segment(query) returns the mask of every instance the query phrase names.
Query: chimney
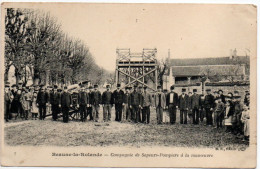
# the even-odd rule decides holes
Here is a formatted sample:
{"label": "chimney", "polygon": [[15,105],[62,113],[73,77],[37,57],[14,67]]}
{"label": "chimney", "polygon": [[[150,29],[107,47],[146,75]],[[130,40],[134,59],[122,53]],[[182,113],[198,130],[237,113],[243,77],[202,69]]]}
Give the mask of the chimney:
{"label": "chimney", "polygon": [[233,54],[233,50],[231,48],[230,50],[230,54],[229,59],[232,59]]}
{"label": "chimney", "polygon": [[233,52],[233,58],[237,56],[237,52],[236,47]]}

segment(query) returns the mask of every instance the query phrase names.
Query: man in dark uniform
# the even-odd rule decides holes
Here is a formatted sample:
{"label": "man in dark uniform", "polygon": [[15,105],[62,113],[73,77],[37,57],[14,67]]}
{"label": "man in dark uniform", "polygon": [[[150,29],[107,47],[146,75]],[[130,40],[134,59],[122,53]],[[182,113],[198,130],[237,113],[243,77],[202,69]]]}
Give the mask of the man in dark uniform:
{"label": "man in dark uniform", "polygon": [[4,102],[5,100],[4,105],[5,117],[5,121],[8,122],[9,120],[10,112],[10,108],[12,97],[12,95],[9,87],[11,86],[9,84],[11,83],[6,82],[5,87]]}
{"label": "man in dark uniform", "polygon": [[85,88],[82,86],[81,85],[81,90],[78,95],[78,100],[80,112],[81,120],[82,122],[86,121],[87,113],[87,109],[86,111],[88,104],[89,106],[89,95],[85,92]]}
{"label": "man in dark uniform", "polygon": [[120,89],[120,84],[117,84],[117,88],[113,93],[113,101],[115,105],[115,112],[116,118],[115,116],[115,121],[121,121],[122,117],[123,101],[124,96],[124,92]]}
{"label": "man in dark uniform", "polygon": [[94,85],[94,90],[91,94],[92,111],[93,116],[93,120],[96,122],[98,122],[99,116],[99,111],[100,105],[102,101],[101,94],[99,90],[98,89],[98,85]]}
{"label": "man in dark uniform", "polygon": [[134,86],[134,89],[130,96],[130,108],[131,108],[133,112],[131,113],[133,113],[132,116],[133,114],[132,120],[137,123],[139,119],[137,117],[139,108],[141,107],[140,97],[138,92],[136,91],[137,87],[138,86]]}
{"label": "man in dark uniform", "polygon": [[142,91],[142,86],[139,86],[137,91],[139,94],[139,99],[140,105],[137,116],[138,122],[142,122],[142,112],[144,104],[144,99]]}
{"label": "man in dark uniform", "polygon": [[48,100],[48,96],[46,92],[45,93],[44,89],[43,85],[42,85],[40,90],[37,95],[37,101],[36,101],[38,108],[39,106],[40,120],[44,120],[46,116],[46,105]]}
{"label": "man in dark uniform", "polygon": [[88,105],[87,103],[87,108],[86,109],[87,111],[86,120],[88,116],[90,116],[90,120],[93,120],[92,111],[92,105],[91,107],[92,101],[91,96],[92,88],[94,87],[90,86],[86,88],[86,95],[88,96],[89,100]]}
{"label": "man in dark uniform", "polygon": [[63,116],[63,121],[64,123],[68,123],[69,117],[69,108],[72,107],[72,100],[71,95],[72,94],[68,93],[67,85],[66,87],[65,85],[63,93],[61,95],[61,99],[60,104],[61,102],[60,106],[62,110]]}
{"label": "man in dark uniform", "polygon": [[130,86],[129,88],[128,86],[129,92],[128,106],[130,111],[130,114],[129,121],[134,121],[134,113],[132,108],[130,107],[131,103],[131,95],[133,91],[133,87]]}
{"label": "man in dark uniform", "polygon": [[214,104],[214,97],[211,93],[211,90],[209,89],[206,90],[207,93],[204,100],[204,107],[206,112],[207,124],[208,125],[210,126],[213,125],[212,112],[213,112]]}
{"label": "man in dark uniform", "polygon": [[58,87],[57,85],[54,85],[53,92],[50,93],[50,102],[52,109],[52,117],[55,122],[57,120],[57,116],[59,112],[59,107],[61,99],[60,98],[60,93],[57,91]]}
{"label": "man in dark uniform", "polygon": [[203,123],[203,120],[205,116],[206,118],[204,106],[205,95],[201,94],[200,97],[200,101],[199,106],[200,104],[199,111],[199,116],[201,124]]}
{"label": "man in dark uniform", "polygon": [[171,91],[166,95],[166,105],[168,108],[170,118],[170,122],[171,124],[175,124],[176,120],[176,110],[178,107],[178,94],[174,92],[174,86],[172,86],[170,87]]}
{"label": "man in dark uniform", "polygon": [[106,85],[106,91],[103,92],[102,97],[103,113],[103,118],[104,122],[111,121],[111,109],[113,105],[113,95],[111,91],[110,90],[110,85]]}
{"label": "man in dark uniform", "polygon": [[188,97],[189,97],[186,93],[185,94],[186,90],[184,87],[182,90],[182,93],[179,97],[179,101],[180,117],[180,124],[187,124],[187,119],[188,103]]}
{"label": "man in dark uniform", "polygon": [[191,97],[191,105],[193,120],[193,124],[199,124],[199,117],[200,101],[200,97],[197,93],[197,89],[193,89],[193,95]]}

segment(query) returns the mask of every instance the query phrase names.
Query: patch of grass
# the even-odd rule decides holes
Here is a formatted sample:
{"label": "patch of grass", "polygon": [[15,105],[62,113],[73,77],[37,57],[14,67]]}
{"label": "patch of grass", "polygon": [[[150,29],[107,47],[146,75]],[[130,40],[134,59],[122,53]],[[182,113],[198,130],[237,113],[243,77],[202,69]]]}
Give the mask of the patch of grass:
{"label": "patch of grass", "polygon": [[[184,147],[203,147],[214,148],[225,147],[244,148],[248,146],[233,135],[225,132],[224,129],[215,129],[212,127],[201,125],[194,125],[190,124],[184,125],[179,124],[171,125],[167,124],[159,125],[156,124],[155,110],[151,109],[151,124],[145,125],[146,124],[121,123],[113,121],[108,123],[101,122],[97,123],[88,121],[83,123],[81,122],[70,121],[69,123],[62,123],[61,119],[55,122],[50,119],[46,119],[45,121],[33,120],[29,122],[7,126],[5,128],[5,140],[6,144],[14,146],[20,145],[47,146],[128,146],[141,147],[146,146],[150,147],[155,146]],[[114,113],[112,116],[112,120],[114,120]],[[179,117],[177,117],[177,122],[179,122]]]}

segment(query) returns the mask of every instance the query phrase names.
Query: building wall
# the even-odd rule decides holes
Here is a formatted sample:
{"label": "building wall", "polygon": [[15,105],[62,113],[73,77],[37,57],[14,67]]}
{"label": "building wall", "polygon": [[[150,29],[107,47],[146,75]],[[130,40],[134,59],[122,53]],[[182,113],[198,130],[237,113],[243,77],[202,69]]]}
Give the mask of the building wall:
{"label": "building wall", "polygon": [[[207,89],[211,89],[212,93],[215,91],[217,91],[221,89],[222,90],[223,90],[224,95],[227,95],[228,92],[230,92],[234,93],[235,89],[236,90],[240,92],[240,95],[243,99],[245,95],[245,91],[250,90],[250,85],[245,85],[247,86],[205,86],[204,92]],[[181,92],[182,88],[186,88],[187,93],[189,91],[191,91],[192,93],[193,89],[197,89],[198,93],[197,91],[198,94],[202,94],[202,85],[198,86],[191,86],[187,87],[179,86],[175,86],[175,92],[178,92],[176,93],[181,94]]]}

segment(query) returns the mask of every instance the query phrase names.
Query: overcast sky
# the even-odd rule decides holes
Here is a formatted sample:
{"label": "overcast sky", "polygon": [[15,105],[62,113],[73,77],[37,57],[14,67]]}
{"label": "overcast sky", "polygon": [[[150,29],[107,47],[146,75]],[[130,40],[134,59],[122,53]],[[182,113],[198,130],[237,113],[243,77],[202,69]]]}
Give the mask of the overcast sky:
{"label": "overcast sky", "polygon": [[[141,52],[143,48],[157,48],[159,59],[167,56],[169,48],[171,51],[171,58],[209,57],[229,56],[231,49],[237,48],[238,55],[245,55],[245,48],[251,49],[251,55],[256,53],[256,8],[250,5],[207,5],[153,4],[76,4],[66,4],[68,5],[44,6],[44,11],[48,11],[62,24],[62,30],[72,37],[78,38],[84,41],[95,58],[97,64],[108,70],[115,70],[116,48],[131,48],[132,51]],[[43,6],[37,5],[41,8]]]}

